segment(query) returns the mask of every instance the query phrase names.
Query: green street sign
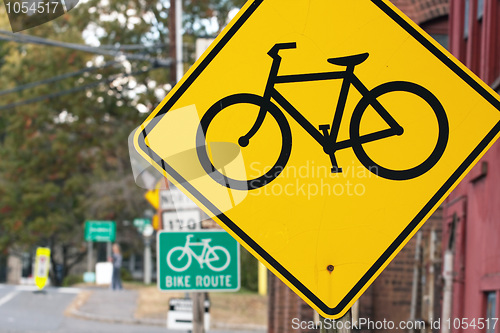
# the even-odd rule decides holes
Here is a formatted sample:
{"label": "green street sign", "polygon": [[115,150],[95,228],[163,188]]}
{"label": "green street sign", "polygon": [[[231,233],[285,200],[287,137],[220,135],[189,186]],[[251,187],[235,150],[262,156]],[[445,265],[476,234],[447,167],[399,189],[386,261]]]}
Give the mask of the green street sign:
{"label": "green street sign", "polygon": [[85,226],[84,235],[85,241],[92,242],[114,242],[116,238],[116,225],[114,221],[86,221]]}
{"label": "green street sign", "polygon": [[171,232],[163,231],[158,233],[157,259],[158,285],[159,289],[165,291],[237,291],[240,286],[240,259],[239,244],[229,234],[222,230],[206,230],[208,231],[185,232],[177,231]]}
{"label": "green street sign", "polygon": [[138,231],[142,233],[146,225],[151,224],[151,220],[146,218],[136,218],[133,220],[133,224],[138,230]]}

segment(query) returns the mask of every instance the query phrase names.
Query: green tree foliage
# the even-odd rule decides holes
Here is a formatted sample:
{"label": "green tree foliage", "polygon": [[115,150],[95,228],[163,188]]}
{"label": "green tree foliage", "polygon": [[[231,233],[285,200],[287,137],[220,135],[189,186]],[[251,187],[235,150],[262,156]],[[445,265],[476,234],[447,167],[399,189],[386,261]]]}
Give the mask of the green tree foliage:
{"label": "green tree foliage", "polygon": [[212,0],[192,0],[194,1],[185,2],[184,7],[185,12],[184,19],[184,24],[187,34],[196,36],[199,35],[207,34],[209,28],[204,21],[213,18],[215,18],[217,22],[217,30],[219,33],[228,22],[228,17],[231,11],[236,8],[241,8],[246,1],[244,0],[220,0],[216,1]]}
{"label": "green tree foliage", "polygon": [[240,250],[241,264],[241,287],[247,290],[257,292],[258,290],[258,262],[256,258],[249,252],[244,248],[240,246],[241,252]]}
{"label": "green tree foliage", "polygon": [[[131,60],[124,56],[99,56],[68,48],[0,41],[0,90],[10,89],[25,84],[80,70],[88,66],[98,66],[113,61],[111,65],[80,75],[1,96],[0,106],[19,102],[38,96],[48,96],[44,100],[34,103],[22,104],[0,112],[0,250],[10,249],[31,250],[37,246],[50,246],[53,251],[53,266],[62,267],[63,278],[69,273],[72,266],[85,257],[86,249],[83,239],[83,222],[88,219],[113,219],[117,221],[120,233],[121,222],[139,216],[147,206],[143,198],[144,190],[135,186],[129,162],[127,140],[129,134],[164,97],[173,83],[168,81],[169,69],[165,62]],[[124,52],[151,58],[168,59],[168,1],[136,0],[125,1],[111,0],[92,0],[80,4],[67,14],[49,23],[27,30],[27,34],[59,41],[82,44],[92,42],[104,50],[112,50],[117,47]],[[189,35],[185,40],[193,40],[198,34],[207,35],[198,23],[217,13],[221,27],[225,23],[228,11],[243,4],[240,0],[199,0],[186,3],[185,27]],[[8,30],[8,23],[1,21],[0,28]]]}
{"label": "green tree foliage", "polygon": [[[131,78],[119,75],[124,72],[124,67],[116,65],[71,78],[6,95],[2,99],[2,105],[26,100],[35,96],[44,96],[88,85],[94,85],[89,88],[2,111],[1,118],[4,126],[0,148],[0,206],[2,230],[0,237],[0,248],[29,250],[36,246],[50,246],[53,251],[53,267],[60,266],[64,277],[71,267],[82,259],[86,252],[83,241],[82,223],[88,219],[113,219],[120,221],[138,216],[147,206],[142,197],[144,191],[136,187],[129,166],[127,140],[128,135],[145,117],[137,111],[137,101],[132,95],[126,93]],[[0,71],[0,86],[5,89],[79,70],[90,64],[98,63],[96,57],[83,52],[62,48],[28,44],[8,43],[1,45],[8,50]],[[81,26],[69,16],[38,27],[29,31],[34,35],[66,42],[83,43]]]}

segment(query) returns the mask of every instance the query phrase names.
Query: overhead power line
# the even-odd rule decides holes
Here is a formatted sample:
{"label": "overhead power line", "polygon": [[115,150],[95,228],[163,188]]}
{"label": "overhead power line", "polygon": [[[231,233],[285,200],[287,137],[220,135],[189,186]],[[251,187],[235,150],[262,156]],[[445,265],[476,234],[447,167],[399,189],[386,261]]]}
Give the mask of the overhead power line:
{"label": "overhead power line", "polygon": [[130,73],[122,73],[111,76],[105,79],[81,86],[72,88],[67,90],[60,91],[17,102],[12,103],[0,106],[0,111],[17,107],[33,103],[39,102],[44,100],[58,97],[76,92],[87,89],[92,88],[105,83],[109,83],[120,77],[133,76],[146,73],[152,70],[157,69],[157,67],[150,67],[144,70],[135,71]]}
{"label": "overhead power line", "polygon": [[18,33],[14,33],[4,30],[0,30],[0,34],[5,36],[0,36],[0,40],[17,42],[20,43],[27,43],[58,47],[76,50],[89,53],[112,56],[123,56],[128,60],[147,61],[153,64],[154,66],[167,67],[172,64],[172,60],[167,58],[157,58],[146,55],[127,53],[116,50],[109,50],[98,47],[94,47],[86,45],[71,43],[61,42],[44,38]]}
{"label": "overhead power line", "polygon": [[13,93],[33,88],[38,86],[55,82],[66,79],[71,77],[80,75],[87,72],[93,71],[97,69],[101,69],[119,63],[119,61],[111,61],[106,63],[101,66],[95,66],[87,67],[78,71],[73,72],[64,74],[46,79],[21,85],[11,89],[0,91],[0,96],[7,95],[5,94]]}
{"label": "overhead power line", "polygon": [[101,45],[98,47],[102,49],[121,50],[139,50],[148,49],[159,48],[163,48],[168,46],[168,44],[160,43],[156,43],[158,44],[133,44],[105,45]]}

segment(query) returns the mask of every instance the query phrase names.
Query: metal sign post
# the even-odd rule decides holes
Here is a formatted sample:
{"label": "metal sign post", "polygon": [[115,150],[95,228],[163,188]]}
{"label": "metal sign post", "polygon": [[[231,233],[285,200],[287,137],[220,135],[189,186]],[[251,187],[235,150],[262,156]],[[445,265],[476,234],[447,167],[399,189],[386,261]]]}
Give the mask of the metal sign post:
{"label": "metal sign post", "polygon": [[93,270],[92,264],[93,252],[93,242],[89,241],[87,243],[87,272],[92,272]]}
{"label": "metal sign post", "polygon": [[193,292],[195,293],[192,293],[193,307],[193,333],[203,333],[205,332],[204,327],[204,293],[197,292]]}
{"label": "metal sign post", "polygon": [[333,321],[329,319],[321,318],[322,325],[320,329],[320,333],[352,333],[352,320],[351,309],[349,309],[344,316],[340,318]]}
{"label": "metal sign post", "polygon": [[144,229],[142,233],[144,237],[144,283],[148,286],[151,282],[152,264],[151,255],[151,236],[153,235],[154,231],[154,230],[151,224],[147,224]]}

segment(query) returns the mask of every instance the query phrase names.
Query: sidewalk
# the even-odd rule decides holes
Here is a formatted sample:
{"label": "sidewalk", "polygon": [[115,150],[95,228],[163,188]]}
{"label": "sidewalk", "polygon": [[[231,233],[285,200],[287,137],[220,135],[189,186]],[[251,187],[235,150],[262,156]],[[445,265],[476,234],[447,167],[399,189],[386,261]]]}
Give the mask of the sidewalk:
{"label": "sidewalk", "polygon": [[[67,309],[66,314],[73,317],[90,320],[119,324],[157,326],[166,327],[167,308],[165,310],[165,318],[151,317],[144,316],[140,318],[136,317],[139,307],[139,293],[142,289],[127,289],[115,291],[105,288],[84,286],[79,288],[81,291],[71,306]],[[244,316],[248,321],[235,323],[226,320],[227,313],[218,319],[214,318],[211,319],[211,331],[225,332],[229,331],[236,332],[247,332],[254,333],[267,331],[267,327],[262,325],[246,324],[253,321],[253,316],[249,314]],[[154,301],[147,295],[148,303]]]}
{"label": "sidewalk", "polygon": [[138,294],[138,290],[125,290],[115,291],[107,289],[90,287],[84,288],[82,293],[77,301],[78,304],[69,311],[72,316],[85,319],[114,323],[131,324],[139,324],[161,326],[166,326],[166,320],[143,318],[135,318],[135,313],[137,305]]}

